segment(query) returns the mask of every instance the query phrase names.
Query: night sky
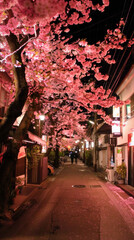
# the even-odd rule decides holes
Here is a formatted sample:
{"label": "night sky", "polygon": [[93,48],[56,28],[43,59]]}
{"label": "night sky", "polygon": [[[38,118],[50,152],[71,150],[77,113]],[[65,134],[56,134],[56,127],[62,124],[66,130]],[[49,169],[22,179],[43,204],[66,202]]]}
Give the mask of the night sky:
{"label": "night sky", "polygon": [[[134,37],[133,33],[134,31],[134,0],[110,0],[110,6],[106,8],[104,12],[96,11],[92,11],[91,15],[92,19],[91,23],[86,23],[82,25],[72,27],[73,40],[76,40],[81,38],[83,39],[87,39],[89,43],[89,44],[93,44],[99,41],[103,41],[107,31],[107,29],[112,29],[116,28],[118,23],[121,18],[125,21],[125,25],[123,29],[123,33],[127,36],[127,39],[129,39],[133,36]],[[116,64],[110,65],[103,63],[101,65],[101,71],[102,73],[106,73],[109,75],[109,79],[107,82],[103,81],[97,81],[96,85],[98,86],[102,85],[105,89],[111,88],[112,92],[114,92],[119,84],[125,76],[129,69],[132,63],[134,63],[134,48],[127,48],[125,47],[123,51],[119,50],[113,50],[112,55],[116,61]],[[95,4],[99,2],[101,4],[102,0],[93,0],[94,5]],[[91,80],[87,79],[84,79],[85,82]]]}

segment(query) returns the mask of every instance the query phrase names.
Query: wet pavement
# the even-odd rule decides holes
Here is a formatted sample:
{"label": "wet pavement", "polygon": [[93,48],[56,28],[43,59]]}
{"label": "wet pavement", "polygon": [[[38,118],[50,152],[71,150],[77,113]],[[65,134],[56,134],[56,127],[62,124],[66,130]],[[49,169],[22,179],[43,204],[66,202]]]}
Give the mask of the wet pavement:
{"label": "wet pavement", "polygon": [[[48,184],[46,183],[50,180],[46,179],[43,183],[39,185],[35,184],[28,184],[25,186],[24,186],[22,191],[21,194],[17,194],[13,204],[11,207],[12,210],[15,211],[19,208],[21,204],[22,204],[29,199],[30,199],[31,195],[37,190],[43,186],[41,185]],[[119,193],[121,188],[123,190],[122,195],[123,197],[123,195],[128,197],[128,195],[134,198],[134,187],[133,187],[129,185],[122,185],[116,184],[117,188],[116,188]],[[105,172],[94,172],[93,168],[90,168],[90,171],[94,173],[96,176],[105,181]],[[64,166],[65,165],[69,165],[70,163],[69,159],[68,158],[68,162],[59,167],[61,168],[55,170],[55,175],[59,174],[62,170]],[[79,164],[83,164],[84,167],[84,164],[79,160]],[[124,194],[124,191],[127,194],[127,195]],[[112,182],[111,184],[115,186]],[[81,171],[83,171],[82,169]]]}
{"label": "wet pavement", "polygon": [[[115,185],[105,181],[101,178],[97,176],[99,174],[94,172],[82,163],[79,161],[77,165],[72,165],[68,162],[61,166],[54,175],[50,177],[40,185],[31,186],[30,185],[23,189],[21,196],[18,196],[13,206],[15,210],[14,218],[12,223],[0,229],[1,239],[10,240],[14,239],[35,240],[39,239],[48,240],[114,240],[127,240],[125,239],[134,240],[134,198]],[[22,196],[22,204],[21,202],[21,198]]]}

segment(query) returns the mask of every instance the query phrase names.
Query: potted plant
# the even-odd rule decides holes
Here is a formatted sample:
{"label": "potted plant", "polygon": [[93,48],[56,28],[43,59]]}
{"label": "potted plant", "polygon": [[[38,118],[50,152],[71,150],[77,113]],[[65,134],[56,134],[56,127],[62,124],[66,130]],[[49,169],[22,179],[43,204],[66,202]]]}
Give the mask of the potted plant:
{"label": "potted plant", "polygon": [[124,184],[125,183],[126,171],[126,166],[123,160],[122,163],[122,164],[118,166],[117,167],[117,171],[116,169],[117,173],[117,179],[119,184]]}

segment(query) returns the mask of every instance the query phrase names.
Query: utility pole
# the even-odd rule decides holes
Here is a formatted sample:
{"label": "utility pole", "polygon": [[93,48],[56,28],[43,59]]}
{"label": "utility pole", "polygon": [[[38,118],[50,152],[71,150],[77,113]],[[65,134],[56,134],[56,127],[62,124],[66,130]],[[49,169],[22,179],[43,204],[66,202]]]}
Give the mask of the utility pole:
{"label": "utility pole", "polygon": [[85,140],[83,140],[84,144],[84,148],[83,151],[84,149],[83,158],[83,163],[85,163]]}
{"label": "utility pole", "polygon": [[98,164],[98,142],[97,127],[97,114],[95,111],[94,122],[94,151],[93,158],[94,168],[95,172],[97,172]]}

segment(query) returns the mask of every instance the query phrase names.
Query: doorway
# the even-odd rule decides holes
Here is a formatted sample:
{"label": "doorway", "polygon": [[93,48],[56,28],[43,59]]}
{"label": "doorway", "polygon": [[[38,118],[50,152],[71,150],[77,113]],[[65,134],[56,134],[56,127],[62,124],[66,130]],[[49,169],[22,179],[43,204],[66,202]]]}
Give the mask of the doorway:
{"label": "doorway", "polygon": [[132,146],[128,148],[128,184],[132,186],[134,186],[134,146]]}

